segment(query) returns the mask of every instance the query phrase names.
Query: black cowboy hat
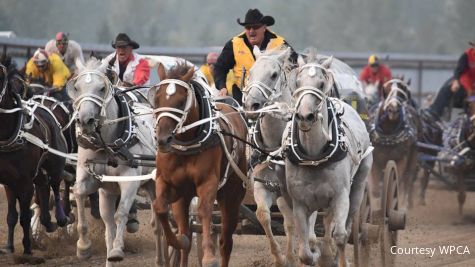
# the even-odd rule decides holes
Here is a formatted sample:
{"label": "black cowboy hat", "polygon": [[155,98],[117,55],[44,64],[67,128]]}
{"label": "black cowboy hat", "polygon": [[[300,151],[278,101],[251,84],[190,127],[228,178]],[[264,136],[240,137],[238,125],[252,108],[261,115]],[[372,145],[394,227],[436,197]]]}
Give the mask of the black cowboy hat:
{"label": "black cowboy hat", "polygon": [[264,24],[268,26],[270,26],[274,25],[275,21],[273,17],[271,16],[265,16],[257,9],[249,9],[246,14],[244,22],[241,22],[239,18],[237,19],[237,23],[243,26],[260,24]]}
{"label": "black cowboy hat", "polygon": [[113,48],[116,48],[118,46],[126,46],[130,45],[133,49],[136,49],[140,47],[140,45],[129,37],[127,34],[123,33],[119,33],[116,38],[111,44]]}

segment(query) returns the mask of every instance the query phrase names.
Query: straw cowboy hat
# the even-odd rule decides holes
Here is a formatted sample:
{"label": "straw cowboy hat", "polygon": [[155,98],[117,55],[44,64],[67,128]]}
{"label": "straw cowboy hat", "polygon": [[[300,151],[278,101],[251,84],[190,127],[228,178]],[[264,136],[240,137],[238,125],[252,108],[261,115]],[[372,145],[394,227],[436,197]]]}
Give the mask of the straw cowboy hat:
{"label": "straw cowboy hat", "polygon": [[271,16],[265,16],[257,9],[249,9],[245,15],[245,19],[242,23],[238,17],[237,22],[237,23],[243,26],[251,25],[262,24],[269,26],[270,26],[274,25],[275,21],[273,17]]}
{"label": "straw cowboy hat", "polygon": [[119,33],[116,38],[111,44],[113,48],[116,48],[118,46],[126,46],[130,45],[133,49],[136,49],[140,47],[140,45],[129,37],[127,34],[123,33]]}

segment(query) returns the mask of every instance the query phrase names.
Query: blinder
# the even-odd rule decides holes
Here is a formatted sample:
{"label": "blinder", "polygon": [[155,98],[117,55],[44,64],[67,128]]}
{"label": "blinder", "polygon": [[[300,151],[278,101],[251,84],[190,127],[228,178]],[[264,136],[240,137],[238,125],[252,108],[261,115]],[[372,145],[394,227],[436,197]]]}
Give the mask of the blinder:
{"label": "blinder", "polygon": [[286,81],[282,63],[270,56],[262,55],[257,59],[259,60],[264,59],[268,59],[272,61],[278,65],[280,74],[273,87],[269,87],[271,86],[259,81],[254,81],[246,85],[243,90],[243,101],[249,93],[252,88],[258,89],[269,102],[279,97],[282,93],[282,89],[278,90]]}
{"label": "blinder", "polygon": [[[154,91],[159,90],[160,86],[168,84],[166,91],[167,96],[172,96],[176,90],[175,86],[179,85],[183,87],[187,90],[187,98],[184,110],[168,107],[155,108],[153,112],[156,116],[156,124],[158,124],[161,118],[166,117],[173,119],[178,123],[172,133],[174,134],[182,132],[180,131],[187,118],[187,116],[193,104],[194,96],[194,89],[187,83],[183,81],[176,79],[165,79],[152,87],[158,87]],[[180,117],[172,113],[182,114]],[[150,94],[147,96],[150,97]]]}

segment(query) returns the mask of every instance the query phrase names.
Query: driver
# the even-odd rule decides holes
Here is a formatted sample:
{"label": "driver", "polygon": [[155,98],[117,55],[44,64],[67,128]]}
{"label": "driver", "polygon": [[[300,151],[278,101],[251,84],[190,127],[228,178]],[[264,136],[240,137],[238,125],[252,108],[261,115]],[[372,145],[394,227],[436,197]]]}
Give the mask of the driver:
{"label": "driver", "polygon": [[110,67],[114,70],[122,84],[126,86],[145,85],[149,85],[150,71],[150,67],[146,59],[137,53],[132,51],[140,47],[138,43],[133,40],[125,33],[119,33],[113,43],[112,41],[112,46],[116,51],[102,60],[108,62]]}
{"label": "driver", "polygon": [[39,48],[35,52],[33,56],[27,63],[25,73],[27,77],[31,80],[38,80],[43,81],[42,85],[46,86],[51,88],[53,90],[48,94],[52,97],[56,98],[60,101],[65,101],[69,99],[64,88],[71,74],[67,66],[66,66],[58,55],[54,53],[49,55],[44,49]]}

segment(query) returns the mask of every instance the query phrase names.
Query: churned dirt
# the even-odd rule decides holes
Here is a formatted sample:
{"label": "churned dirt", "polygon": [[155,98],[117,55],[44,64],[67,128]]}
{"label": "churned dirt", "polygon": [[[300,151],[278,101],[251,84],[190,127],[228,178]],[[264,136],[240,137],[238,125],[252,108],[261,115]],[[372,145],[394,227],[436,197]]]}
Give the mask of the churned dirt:
{"label": "churned dirt", "polygon": [[[465,217],[458,216],[456,193],[448,190],[436,181],[432,181],[427,192],[427,206],[421,206],[416,204],[414,208],[408,212],[407,228],[399,233],[398,249],[412,249],[412,255],[396,255],[396,265],[405,267],[414,266],[475,266],[475,192],[468,192],[466,204],[464,209]],[[34,255],[43,258],[46,262],[37,266],[105,266],[105,256],[104,228],[101,221],[91,219],[91,232],[90,236],[93,241],[93,256],[88,260],[78,260],[75,255],[76,236],[68,237],[58,234],[54,234],[45,238],[45,249],[40,250],[34,249]],[[126,234],[125,238],[126,254],[125,260],[114,266],[154,266],[154,242],[152,238],[153,231],[149,223],[150,219],[150,211],[139,211],[140,224],[140,231],[134,234]],[[271,255],[267,240],[264,236],[243,236],[235,235],[234,247],[230,266],[273,266],[273,259]],[[15,240],[17,252],[13,255],[0,255],[0,266],[27,266],[22,264],[16,264],[16,260],[23,250],[21,243],[22,236],[20,226],[17,224]],[[3,189],[0,189],[0,246],[4,247],[6,243],[7,228],[6,223],[6,201]],[[439,246],[453,246],[458,249],[459,254],[455,251],[447,255],[441,253]],[[419,254],[415,248],[428,248],[437,250],[433,256]],[[195,246],[190,257],[190,266],[198,266]],[[348,244],[347,248],[350,264],[352,261],[352,246]],[[381,266],[379,259],[371,259],[371,266]],[[373,248],[372,256],[377,257],[377,249]],[[279,236],[279,240],[283,245],[284,239]]]}

